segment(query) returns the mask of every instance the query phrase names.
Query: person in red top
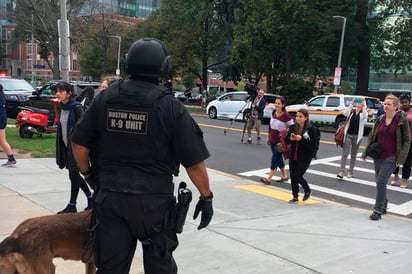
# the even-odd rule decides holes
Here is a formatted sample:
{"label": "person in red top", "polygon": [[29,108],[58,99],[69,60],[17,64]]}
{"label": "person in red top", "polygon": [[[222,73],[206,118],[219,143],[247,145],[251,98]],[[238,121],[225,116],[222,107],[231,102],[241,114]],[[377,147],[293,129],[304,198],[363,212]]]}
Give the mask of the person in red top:
{"label": "person in red top", "polygon": [[273,176],[274,176],[277,169],[279,167],[281,171],[281,179],[277,180],[279,182],[286,181],[289,179],[286,172],[285,165],[282,155],[282,153],[277,151],[277,145],[280,141],[280,134],[282,130],[288,130],[290,126],[294,124],[293,117],[285,110],[286,102],[282,96],[276,99],[274,106],[274,110],[271,117],[269,128],[269,132],[267,140],[267,144],[270,146],[272,153],[270,168],[269,174],[267,178],[262,178],[261,181],[266,184],[270,184]]}
{"label": "person in red top", "polygon": [[291,144],[289,159],[289,165],[293,198],[288,203],[294,203],[298,202],[299,189],[299,185],[303,186],[304,192],[303,201],[306,201],[311,196],[311,190],[307,181],[303,177],[309,166],[313,157],[315,156],[317,150],[316,148],[318,140],[317,132],[314,127],[309,124],[309,114],[307,109],[299,109],[296,115],[296,125],[290,128],[287,136],[286,137],[286,142]]}

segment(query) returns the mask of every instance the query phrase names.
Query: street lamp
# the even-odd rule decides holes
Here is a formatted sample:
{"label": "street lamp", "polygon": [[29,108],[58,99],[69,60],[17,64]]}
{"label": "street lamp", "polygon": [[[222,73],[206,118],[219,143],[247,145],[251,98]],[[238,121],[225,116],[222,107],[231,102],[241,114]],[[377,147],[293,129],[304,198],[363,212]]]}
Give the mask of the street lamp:
{"label": "street lamp", "polygon": [[118,51],[117,62],[116,77],[119,78],[120,78],[120,58],[121,42],[121,36],[111,36],[109,37],[118,39]]}
{"label": "street lamp", "polygon": [[342,19],[343,21],[342,31],[341,36],[340,46],[338,60],[337,67],[335,68],[334,87],[334,92],[337,92],[338,88],[340,84],[341,76],[341,63],[343,48],[344,39],[345,35],[346,22],[347,18],[343,16],[333,16],[333,18],[338,19]]}
{"label": "street lamp", "polygon": [[30,32],[31,34],[31,84],[34,88],[35,87],[34,74],[34,61],[35,63],[34,54],[34,38],[33,31],[31,30],[26,30],[26,32]]}

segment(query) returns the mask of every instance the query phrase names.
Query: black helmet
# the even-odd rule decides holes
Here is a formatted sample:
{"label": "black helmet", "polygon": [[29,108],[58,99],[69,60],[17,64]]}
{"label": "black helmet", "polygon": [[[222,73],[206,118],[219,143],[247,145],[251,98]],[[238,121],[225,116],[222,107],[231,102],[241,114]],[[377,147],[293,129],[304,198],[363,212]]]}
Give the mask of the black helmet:
{"label": "black helmet", "polygon": [[162,42],[154,38],[143,38],[134,42],[129,49],[126,59],[126,73],[132,77],[135,76],[139,76],[155,78],[165,76],[169,71],[171,67],[171,61],[168,50]]}

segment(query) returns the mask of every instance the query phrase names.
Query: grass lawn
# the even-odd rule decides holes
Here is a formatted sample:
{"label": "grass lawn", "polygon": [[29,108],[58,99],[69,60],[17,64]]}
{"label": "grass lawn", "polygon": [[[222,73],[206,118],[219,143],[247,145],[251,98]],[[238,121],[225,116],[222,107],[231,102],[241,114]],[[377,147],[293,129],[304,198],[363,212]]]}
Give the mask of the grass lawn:
{"label": "grass lawn", "polygon": [[[55,134],[43,134],[41,138],[35,135],[31,138],[21,138],[19,135],[19,129],[14,126],[6,128],[6,138],[9,143],[12,147],[16,154],[29,154],[33,158],[42,158],[55,157]],[[187,110],[192,114],[205,114],[205,109],[203,108],[192,106],[187,106]],[[8,125],[15,125],[15,120],[11,119],[8,119]],[[0,153],[0,157],[5,157],[4,153]]]}

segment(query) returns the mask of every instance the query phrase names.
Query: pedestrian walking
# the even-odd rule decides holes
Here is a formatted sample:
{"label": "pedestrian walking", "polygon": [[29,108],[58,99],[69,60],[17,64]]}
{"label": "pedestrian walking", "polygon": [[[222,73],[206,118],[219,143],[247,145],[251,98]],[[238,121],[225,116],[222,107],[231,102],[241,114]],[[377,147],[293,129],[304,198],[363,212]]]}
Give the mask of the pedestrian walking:
{"label": "pedestrian walking", "polygon": [[95,98],[92,104],[76,126],[72,137],[74,154],[83,175],[97,190],[94,208],[96,222],[93,232],[93,251],[98,273],[128,273],[138,241],[142,243],[144,273],[177,273],[177,265],[173,257],[173,252],[178,246],[176,217],[180,219],[176,206],[174,195],[173,175],[177,175],[180,164],[184,166],[190,179],[198,189],[200,196],[195,208],[194,219],[201,213],[201,219],[198,229],[207,227],[213,215],[212,201],[213,197],[204,160],[210,156],[203,138],[203,133],[181,102],[175,99],[171,92],[159,84],[160,80],[168,75],[171,64],[169,53],[163,42],[153,38],[143,38],[133,43],[128,52],[126,60],[126,69],[129,79],[115,81]]}
{"label": "pedestrian walking", "polygon": [[5,131],[7,124],[6,102],[6,100],[2,85],[0,83],[0,145],[3,151],[7,156],[7,162],[3,163],[2,166],[5,167],[15,167],[17,163],[10,145],[7,141],[6,138],[6,131]]}
{"label": "pedestrian walking", "polygon": [[58,115],[59,119],[57,124],[56,141],[56,163],[60,169],[67,168],[69,172],[69,177],[71,185],[70,190],[70,198],[69,202],[65,208],[57,213],[59,214],[77,212],[77,200],[79,191],[81,188],[87,199],[87,206],[84,210],[90,210],[93,206],[93,195],[84,179],[80,176],[78,167],[73,156],[71,145],[71,135],[73,128],[84,112],[82,105],[73,99],[74,90],[72,85],[66,82],[59,82],[52,87],[55,94],[59,101],[58,110]]}
{"label": "pedestrian walking", "polygon": [[310,126],[309,119],[309,112],[305,109],[299,109],[296,113],[296,124],[289,129],[289,132],[286,138],[286,142],[291,144],[289,159],[289,168],[291,180],[291,185],[293,198],[288,203],[294,203],[298,202],[299,190],[299,185],[303,186],[304,192],[303,201],[306,201],[311,196],[311,190],[309,184],[303,176],[306,172],[317,151],[316,146],[318,142],[318,134],[316,129],[312,126]]}
{"label": "pedestrian walking", "polygon": [[[338,179],[343,179],[345,173],[348,178],[352,177],[360,144],[362,140],[364,131],[364,127],[368,114],[365,102],[365,98],[353,98],[350,104],[344,113],[348,121],[345,125],[344,132],[344,137],[342,149],[342,154],[340,166],[340,169],[337,175]],[[349,169],[346,173],[346,163],[349,153],[351,155]]]}
{"label": "pedestrian walking", "polygon": [[[410,132],[410,141],[411,143],[409,151],[405,161],[403,165],[402,166],[402,181],[400,185],[401,188],[407,188],[408,186],[408,181],[411,174],[412,152],[412,132]],[[402,94],[400,97],[401,110],[405,115],[407,119],[409,124],[409,128],[412,129],[412,116],[411,101],[410,96],[406,94]],[[399,166],[397,166],[393,172],[394,176],[392,180],[390,182],[391,185],[397,185],[399,178]]]}
{"label": "pedestrian walking", "polygon": [[375,203],[372,214],[368,217],[372,220],[380,220],[383,213],[386,214],[388,202],[387,195],[387,185],[391,175],[396,167],[404,163],[410,148],[410,139],[409,124],[404,114],[397,112],[400,102],[396,96],[390,94],[385,97],[384,104],[384,114],[376,119],[372,130],[368,137],[367,146],[361,157],[365,162],[367,155],[371,155],[370,151],[372,147],[376,147],[375,143],[379,143],[380,150],[379,155],[375,155],[373,160],[374,164],[376,183],[376,196]]}
{"label": "pedestrian walking", "polygon": [[268,135],[266,142],[270,147],[272,153],[269,172],[268,177],[260,179],[262,180],[260,181],[266,184],[270,184],[273,176],[274,176],[278,167],[281,171],[281,177],[278,182],[288,181],[288,177],[286,172],[284,160],[281,152],[277,151],[277,145],[280,141],[281,135],[282,130],[288,130],[290,126],[294,124],[293,117],[285,110],[286,104],[286,100],[282,97],[277,97],[274,104],[274,109],[271,116]]}

